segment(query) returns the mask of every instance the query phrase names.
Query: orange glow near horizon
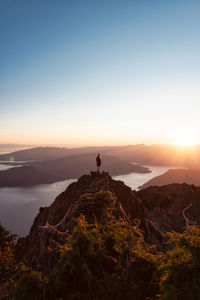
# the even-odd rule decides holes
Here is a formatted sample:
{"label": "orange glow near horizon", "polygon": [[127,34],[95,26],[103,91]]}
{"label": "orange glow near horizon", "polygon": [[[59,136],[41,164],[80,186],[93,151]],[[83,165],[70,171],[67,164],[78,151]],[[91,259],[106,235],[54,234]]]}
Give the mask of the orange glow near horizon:
{"label": "orange glow near horizon", "polygon": [[19,132],[15,134],[15,138],[4,138],[0,140],[0,144],[17,144],[35,146],[51,146],[76,148],[77,147],[100,146],[122,146],[142,144],[148,146],[157,144],[162,145],[172,145],[177,146],[177,151],[179,148],[182,152],[186,148],[195,146],[200,144],[197,138],[198,135],[194,135],[193,131],[185,130],[180,128],[173,135],[168,132],[165,136],[166,140],[165,141],[159,137],[156,139],[151,138],[146,135],[145,137],[145,132],[142,132],[140,137],[131,138],[127,128],[126,132],[126,136],[123,131],[112,132],[112,134],[108,131],[104,130],[103,135],[100,131],[96,132],[87,132],[83,130],[79,132],[78,128],[75,128],[76,130],[69,132],[63,132],[63,130],[58,131],[58,130],[51,128],[49,128],[53,130],[46,130],[45,134],[42,132],[38,132],[34,130],[29,130],[29,132]]}
{"label": "orange glow near horizon", "polygon": [[177,134],[176,138],[174,140],[173,144],[178,145],[176,146],[190,147],[194,146],[198,144],[197,140],[194,134],[188,131],[184,131],[186,132],[182,132],[178,134]]}

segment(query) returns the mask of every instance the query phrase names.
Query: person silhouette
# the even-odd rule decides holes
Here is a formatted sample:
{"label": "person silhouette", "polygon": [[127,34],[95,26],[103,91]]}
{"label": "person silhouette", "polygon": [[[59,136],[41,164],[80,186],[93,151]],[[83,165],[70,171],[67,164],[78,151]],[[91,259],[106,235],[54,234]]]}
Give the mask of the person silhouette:
{"label": "person silhouette", "polygon": [[97,170],[98,174],[100,171],[101,161],[100,154],[98,154],[96,158]]}

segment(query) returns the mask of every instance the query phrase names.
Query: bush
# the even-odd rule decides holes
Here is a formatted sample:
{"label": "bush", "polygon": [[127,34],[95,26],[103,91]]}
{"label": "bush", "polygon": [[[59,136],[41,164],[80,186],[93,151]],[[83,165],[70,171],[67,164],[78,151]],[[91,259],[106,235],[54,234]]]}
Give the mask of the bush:
{"label": "bush", "polygon": [[[53,270],[50,275],[50,284],[53,289],[53,294],[60,298],[68,300],[91,300],[134,299],[145,299],[145,297],[155,295],[156,288],[153,280],[153,276],[155,269],[155,262],[151,253],[148,253],[149,248],[144,242],[142,234],[137,225],[117,220],[113,214],[115,209],[116,201],[115,197],[109,192],[100,192],[95,194],[87,194],[81,197],[74,210],[74,225],[72,230],[66,241],[65,245],[60,247],[58,253],[58,257]],[[143,269],[145,276],[141,272]]]}
{"label": "bush", "polygon": [[190,226],[191,234],[186,231],[179,233],[175,232],[169,233],[169,242],[174,246],[172,250],[168,251],[160,257],[158,267],[158,274],[160,277],[160,284],[161,294],[160,299],[165,300],[195,300],[200,299],[200,226],[194,225]]}
{"label": "bush", "polygon": [[102,223],[106,222],[106,220],[110,219],[115,208],[116,204],[116,199],[114,195],[111,192],[107,191],[100,191],[102,192],[93,193],[89,193],[82,195],[75,205],[73,211],[73,216],[75,219],[81,215],[84,215],[88,223],[93,223],[97,221],[98,223]]}
{"label": "bush", "polygon": [[155,299],[158,291],[157,284],[154,279],[154,274],[156,270],[156,259],[155,250],[148,246],[144,241],[142,233],[139,228],[139,223],[131,223],[123,221],[119,216],[119,210],[117,206],[116,199],[112,193],[103,191],[102,192],[86,194],[82,196],[76,204],[73,211],[73,221],[70,227],[70,232],[63,245],[59,247],[55,254],[53,270],[49,270],[49,274],[42,272],[35,272],[31,268],[16,260],[12,248],[4,248],[0,253],[0,275],[5,279],[0,283],[5,292],[1,299],[18,300],[98,300],[133,300]]}

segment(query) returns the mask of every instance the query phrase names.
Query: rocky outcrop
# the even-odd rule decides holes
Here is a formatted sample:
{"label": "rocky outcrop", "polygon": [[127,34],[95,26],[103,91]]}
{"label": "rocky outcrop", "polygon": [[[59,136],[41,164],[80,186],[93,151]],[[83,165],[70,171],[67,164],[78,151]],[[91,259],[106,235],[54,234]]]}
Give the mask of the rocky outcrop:
{"label": "rocky outcrop", "polygon": [[[137,192],[132,190],[121,181],[113,180],[109,174],[104,172],[100,174],[92,171],[91,175],[84,175],[78,179],[78,181],[73,183],[62,193],[57,197],[50,207],[40,208],[39,214],[35,219],[28,236],[19,240],[18,245],[18,249],[20,249],[21,256],[31,262],[33,257],[39,252],[39,245],[38,228],[45,225],[47,222],[52,225],[58,224],[66,214],[69,209],[83,194],[90,193],[95,193],[101,191],[108,191],[112,192],[130,220],[136,219],[140,221],[140,228],[143,232],[145,240],[151,244],[156,245],[159,250],[163,250],[166,238],[166,233],[171,230],[180,231],[185,228],[185,221],[183,215],[183,209],[192,204],[186,213],[189,219],[200,224],[200,188],[193,185],[181,184],[175,184],[159,187],[151,187]],[[59,231],[63,233],[68,227],[72,216],[70,212],[64,221],[59,227]]]}
{"label": "rocky outcrop", "polygon": [[[47,222],[52,225],[57,224],[63,217],[71,204],[76,202],[80,197],[82,195],[86,193],[95,193],[101,191],[111,191],[116,197],[130,219],[136,219],[140,220],[140,228],[143,230],[145,239],[149,242],[156,244],[159,248],[163,241],[163,236],[159,229],[153,223],[149,217],[146,209],[141,199],[127,186],[121,181],[113,180],[109,174],[104,172],[100,174],[92,171],[91,175],[85,175],[79,178],[77,182],[72,183],[66,190],[58,196],[50,207],[40,208],[40,211],[31,228],[29,235],[25,238],[21,238],[18,243],[22,256],[30,261],[35,254],[39,251],[39,246],[38,229],[40,225],[45,225]],[[68,221],[69,223],[70,215],[60,227],[59,230],[65,230]]]}
{"label": "rocky outcrop", "polygon": [[183,217],[183,211],[188,205],[193,204],[186,212],[187,216],[191,222],[195,222],[200,224],[200,188],[193,185],[183,184],[171,184],[159,187],[150,187],[143,190],[137,192],[137,196],[142,200],[148,212],[148,215],[156,226],[165,234],[165,233],[173,230],[178,231],[182,231],[185,227],[185,221]]}

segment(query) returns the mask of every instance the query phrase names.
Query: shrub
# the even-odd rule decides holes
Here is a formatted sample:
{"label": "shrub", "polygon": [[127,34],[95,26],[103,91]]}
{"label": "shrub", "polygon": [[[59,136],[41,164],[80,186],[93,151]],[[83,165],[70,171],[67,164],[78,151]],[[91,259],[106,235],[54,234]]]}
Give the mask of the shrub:
{"label": "shrub", "polygon": [[182,233],[173,232],[169,233],[169,243],[173,244],[173,250],[168,251],[160,257],[158,267],[158,274],[160,277],[160,284],[161,294],[160,298],[163,300],[195,300],[200,299],[200,226],[194,225],[190,226],[191,234],[186,231]]}

